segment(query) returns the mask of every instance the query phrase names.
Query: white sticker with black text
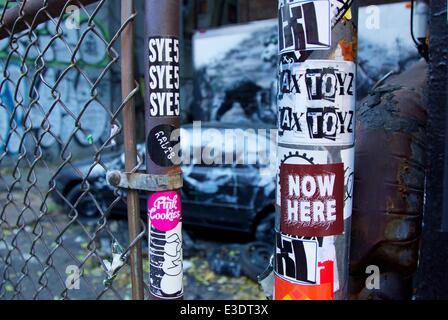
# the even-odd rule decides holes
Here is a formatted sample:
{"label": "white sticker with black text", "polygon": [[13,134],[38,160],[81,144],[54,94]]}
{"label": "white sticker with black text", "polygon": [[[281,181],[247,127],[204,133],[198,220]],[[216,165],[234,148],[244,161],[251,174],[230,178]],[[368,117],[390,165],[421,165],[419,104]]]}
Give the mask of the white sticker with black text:
{"label": "white sticker with black text", "polygon": [[313,145],[336,146],[352,145],[354,141],[355,115],[356,65],[351,61],[309,60],[303,63],[287,65],[283,64],[280,69],[278,102],[279,112],[279,143],[302,145]]}

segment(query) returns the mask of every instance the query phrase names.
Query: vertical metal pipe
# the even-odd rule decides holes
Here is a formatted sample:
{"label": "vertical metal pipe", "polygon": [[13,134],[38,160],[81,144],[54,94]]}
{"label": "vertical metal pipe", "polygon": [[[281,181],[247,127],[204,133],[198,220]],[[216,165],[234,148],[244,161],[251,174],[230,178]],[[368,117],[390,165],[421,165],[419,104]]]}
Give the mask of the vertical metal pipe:
{"label": "vertical metal pipe", "polygon": [[429,28],[429,61],[428,84],[426,96],[428,106],[427,143],[427,167],[426,171],[424,211],[421,242],[421,247],[416,285],[416,299],[421,300],[435,299],[440,300],[448,299],[448,278],[445,273],[448,268],[448,252],[445,247],[448,242],[448,130],[448,66],[446,62],[448,53],[448,48],[446,44],[448,40],[448,1],[430,1]]}
{"label": "vertical metal pipe", "polygon": [[[123,31],[121,38],[121,62],[122,96],[124,100],[131,92],[135,83],[133,59],[134,41],[134,21],[130,21]],[[124,130],[125,168],[126,172],[130,172],[137,166],[137,154],[136,145],[137,143],[135,129],[136,122],[134,98],[130,98],[123,110]],[[143,279],[143,275],[141,242],[139,240],[130,251],[131,274],[132,288],[132,298],[135,300],[144,300]],[[131,243],[140,234],[140,211],[138,191],[129,189],[127,192],[128,224],[129,238]],[[121,0],[121,23],[124,24],[134,13],[134,9],[133,0]]]}
{"label": "vertical metal pipe", "polygon": [[[40,24],[49,20],[50,17],[56,17],[60,16],[67,5],[67,1],[51,0],[47,0],[45,3],[45,10],[41,10],[44,4],[41,0],[26,0],[24,5],[20,4],[6,10],[0,22],[0,40],[10,36],[10,32],[15,34],[28,29],[31,25],[35,27]],[[79,3],[84,7],[89,5],[98,1],[99,0],[82,0],[75,2],[70,3],[76,5]]]}
{"label": "vertical metal pipe", "polygon": [[[146,0],[145,5],[145,112],[146,143],[147,155],[146,160],[148,173],[162,175],[181,174],[179,157],[175,150],[179,143],[180,112],[179,85],[179,71],[180,48],[179,44],[180,24],[180,0]],[[182,224],[180,190],[152,193],[148,200],[149,244],[150,276],[150,291],[152,299],[183,299],[182,242]]]}
{"label": "vertical metal pipe", "polygon": [[278,102],[279,112],[278,163],[279,171],[277,193],[276,245],[274,299],[323,300],[346,299],[348,295],[348,266],[353,188],[356,72],[356,19],[352,15],[352,0],[336,0],[320,1],[279,0],[279,85]]}

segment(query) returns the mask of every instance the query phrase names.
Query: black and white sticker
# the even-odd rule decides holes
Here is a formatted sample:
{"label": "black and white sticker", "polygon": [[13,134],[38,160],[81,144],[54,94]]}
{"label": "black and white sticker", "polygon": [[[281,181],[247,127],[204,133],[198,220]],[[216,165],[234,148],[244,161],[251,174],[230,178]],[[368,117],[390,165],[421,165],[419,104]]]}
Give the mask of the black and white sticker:
{"label": "black and white sticker", "polygon": [[181,142],[179,136],[176,140],[172,140],[173,133],[176,129],[173,125],[163,124],[153,128],[150,132],[147,138],[147,149],[150,159],[156,164],[161,167],[169,167],[173,166],[178,163],[180,163],[178,155],[175,151],[175,147]]}
{"label": "black and white sticker", "polygon": [[151,117],[172,117],[180,115],[180,90],[179,63],[180,55],[179,40],[174,37],[152,37],[148,39],[149,54],[148,58],[149,60],[149,108]]}
{"label": "black and white sticker", "polygon": [[181,297],[183,293],[182,276],[183,278],[182,259],[182,223],[180,222],[174,229],[167,231],[163,231],[157,230],[154,226],[150,224],[149,236],[150,278],[150,290],[152,294],[160,298],[171,299],[175,299]]}
{"label": "black and white sticker", "polygon": [[291,237],[281,233],[276,233],[276,246],[275,263],[277,275],[287,280],[294,282],[310,284],[318,284],[318,252],[319,244],[317,238],[303,238]]}
{"label": "black and white sticker", "polygon": [[279,143],[285,143],[303,145],[350,145],[354,143],[355,116],[356,65],[351,61],[309,60],[299,64],[284,64],[280,67],[278,104],[279,110]]}
{"label": "black and white sticker", "polygon": [[288,0],[279,1],[279,54],[284,54],[290,52],[296,52],[310,50],[328,50],[331,46],[331,8],[329,0],[318,0],[310,1],[296,0],[294,1]]}
{"label": "black and white sticker", "polygon": [[[330,274],[333,279],[333,287],[334,293],[340,289],[338,268],[336,255],[335,236],[325,237],[293,237],[277,231],[276,236],[275,269],[275,274],[281,278],[289,281],[293,283],[305,284],[310,285],[322,283],[322,279],[323,271]],[[332,270],[322,270],[325,266],[326,262],[331,262]]]}
{"label": "black and white sticker", "polygon": [[332,23],[332,27],[333,27],[338,23],[351,7],[353,0],[331,0],[331,7]]}

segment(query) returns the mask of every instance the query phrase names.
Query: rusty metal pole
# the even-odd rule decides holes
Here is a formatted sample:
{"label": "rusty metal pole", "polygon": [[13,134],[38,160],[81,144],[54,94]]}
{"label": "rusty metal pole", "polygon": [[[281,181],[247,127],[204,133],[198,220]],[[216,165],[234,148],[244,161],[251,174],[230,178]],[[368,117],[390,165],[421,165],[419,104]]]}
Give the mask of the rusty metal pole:
{"label": "rusty metal pole", "polygon": [[[133,0],[121,0],[121,24],[129,23],[123,30],[121,38],[121,62],[122,96],[124,100],[132,91],[135,83],[133,59],[134,41],[134,20],[135,15],[134,10]],[[135,102],[132,96],[126,104],[123,110],[124,134],[125,162],[125,169],[127,173],[133,171],[137,164],[136,136],[135,131],[136,120],[135,111]],[[144,300],[142,256],[141,242],[137,241],[134,247],[130,249],[131,278],[132,284],[132,298],[135,300]],[[140,208],[138,190],[127,189],[127,196],[128,218],[128,227],[130,242],[137,238],[140,232]],[[130,22],[127,21],[132,18]]]}
{"label": "rusty metal pole", "polygon": [[357,12],[351,9],[353,0],[317,0],[313,1],[279,0],[279,88],[278,99],[279,115],[278,160],[279,172],[277,194],[276,240],[274,294],[274,299],[317,300],[347,299],[348,295],[348,270],[354,163],[354,150],[356,71],[356,20],[354,16]]}
{"label": "rusty metal pole", "polygon": [[[179,71],[180,48],[179,44],[180,24],[180,0],[146,0],[145,5],[145,110],[146,143],[147,155],[146,160],[148,173],[154,175],[180,175],[181,171],[179,157],[175,150],[179,143],[180,114],[179,83]],[[182,242],[182,224],[180,190],[153,192],[148,199],[149,247],[150,273],[150,293],[152,299],[183,299]]]}

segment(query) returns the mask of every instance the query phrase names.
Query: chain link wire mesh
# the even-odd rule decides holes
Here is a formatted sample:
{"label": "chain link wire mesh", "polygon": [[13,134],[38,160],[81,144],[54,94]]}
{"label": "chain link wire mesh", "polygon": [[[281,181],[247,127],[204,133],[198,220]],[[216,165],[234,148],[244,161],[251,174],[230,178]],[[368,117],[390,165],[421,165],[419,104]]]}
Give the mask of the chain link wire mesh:
{"label": "chain link wire mesh", "polygon": [[121,25],[120,18],[120,1],[56,1],[64,5],[55,16],[55,1],[41,0],[16,1],[0,0],[0,34],[4,36],[0,41],[0,101],[0,299],[130,299],[131,286],[128,256],[130,248],[145,235],[143,220],[142,231],[137,239],[128,240],[126,223],[111,218],[114,212],[126,212],[126,198],[122,191],[110,188],[105,181],[106,171],[123,168],[122,145],[123,140],[121,114],[125,103],[139,94],[138,84],[126,98],[120,95],[120,59],[119,42],[126,25],[134,20],[135,14]]}

